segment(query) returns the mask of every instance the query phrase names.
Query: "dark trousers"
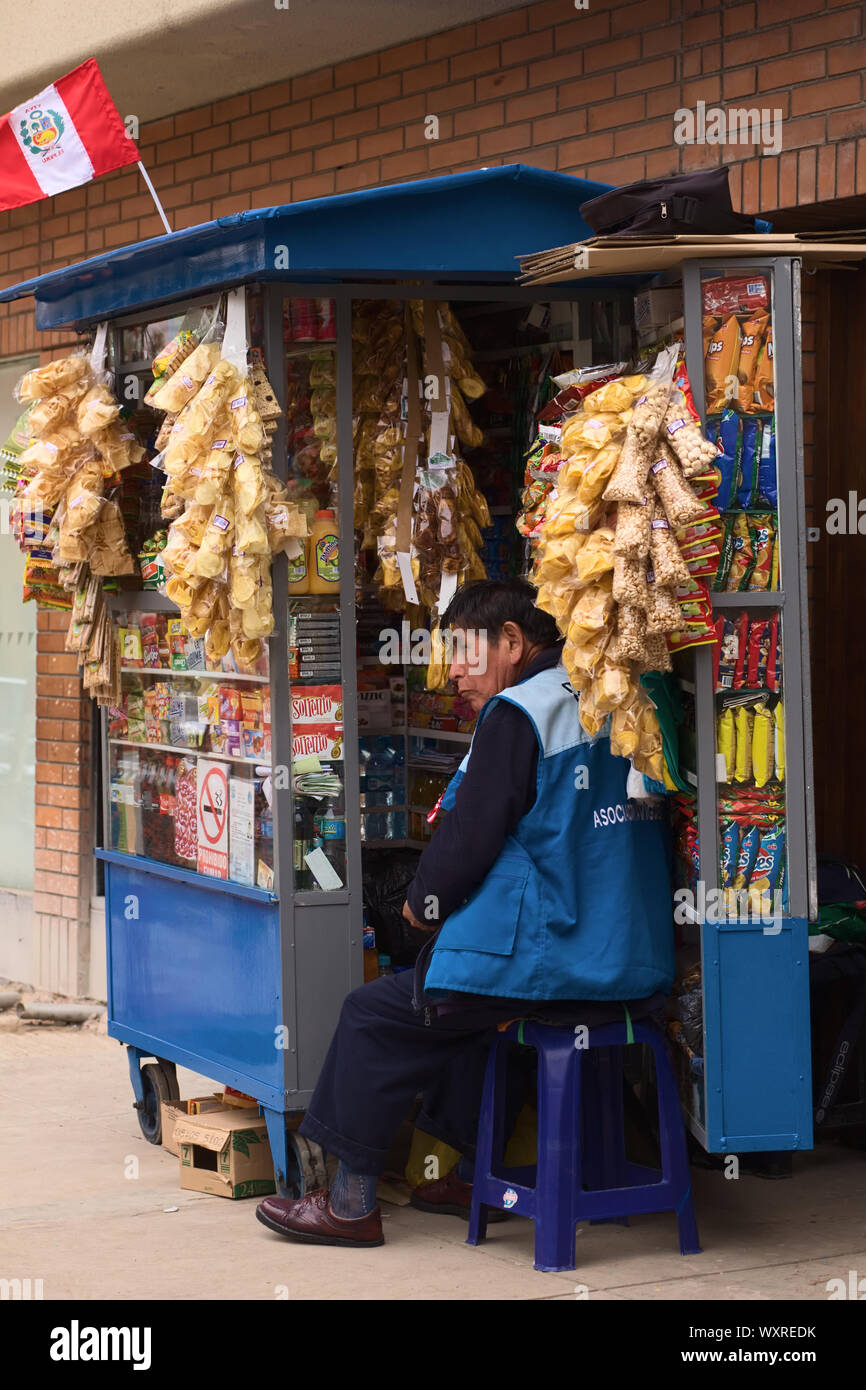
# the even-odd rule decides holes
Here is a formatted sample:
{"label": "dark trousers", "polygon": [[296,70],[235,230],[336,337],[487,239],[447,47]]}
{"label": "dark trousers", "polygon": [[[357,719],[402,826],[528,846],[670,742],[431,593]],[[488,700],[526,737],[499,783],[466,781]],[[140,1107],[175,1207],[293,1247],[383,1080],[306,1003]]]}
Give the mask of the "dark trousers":
{"label": "dark trousers", "polygon": [[[522,1016],[595,1025],[624,1018],[623,1005],[556,1001],[549,1003],[468,996],[466,1005],[437,1015],[432,1008],[419,1014],[413,1007],[413,973],[409,971],[377,979],[354,990],[348,995],[300,1132],[343,1160],[352,1171],[373,1175],[382,1173],[391,1143],[419,1091],[424,1099],[417,1127],[468,1156],[474,1152],[486,1060],[497,1023]],[[661,1002],[661,995],[644,1001],[628,1001],[632,1018],[643,1017]],[[521,1096],[513,1093],[511,1123],[518,1113]]]}

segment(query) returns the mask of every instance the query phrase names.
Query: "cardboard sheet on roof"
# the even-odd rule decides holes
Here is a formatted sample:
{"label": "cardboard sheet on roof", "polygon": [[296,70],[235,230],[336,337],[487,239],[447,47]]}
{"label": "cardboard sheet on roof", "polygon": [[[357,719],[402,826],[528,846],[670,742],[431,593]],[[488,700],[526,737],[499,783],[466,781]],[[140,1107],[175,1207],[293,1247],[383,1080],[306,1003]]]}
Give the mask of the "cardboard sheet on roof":
{"label": "cardboard sheet on roof", "polygon": [[858,262],[866,258],[866,237],[855,233],[843,240],[786,233],[782,234],[736,234],[728,236],[682,235],[675,236],[597,237],[567,246],[554,248],[521,258],[521,282],[531,284],[553,283],[597,276],[650,274],[672,269],[688,260],[731,261],[745,257],[798,256],[811,263]]}

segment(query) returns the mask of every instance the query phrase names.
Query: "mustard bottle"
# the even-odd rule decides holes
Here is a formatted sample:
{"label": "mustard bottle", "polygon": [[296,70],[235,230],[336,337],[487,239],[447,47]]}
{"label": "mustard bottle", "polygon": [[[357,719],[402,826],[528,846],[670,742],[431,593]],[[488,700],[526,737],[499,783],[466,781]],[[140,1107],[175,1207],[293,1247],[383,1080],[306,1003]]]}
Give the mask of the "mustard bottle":
{"label": "mustard bottle", "polygon": [[334,509],[316,510],[310,534],[308,558],[309,576],[309,592],[319,594],[330,593],[339,590],[339,540]]}

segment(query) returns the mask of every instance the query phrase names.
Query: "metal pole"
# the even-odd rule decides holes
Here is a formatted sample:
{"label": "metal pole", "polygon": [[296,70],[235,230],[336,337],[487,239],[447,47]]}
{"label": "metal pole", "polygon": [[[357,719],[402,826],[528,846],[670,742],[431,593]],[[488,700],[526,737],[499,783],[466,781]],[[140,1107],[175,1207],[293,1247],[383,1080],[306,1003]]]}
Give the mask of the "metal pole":
{"label": "metal pole", "polygon": [[142,162],[138,160],[138,167],[150,193],[153,199],[166,231],[170,235],[173,231],[169,224],[164,210],[148,173]]}

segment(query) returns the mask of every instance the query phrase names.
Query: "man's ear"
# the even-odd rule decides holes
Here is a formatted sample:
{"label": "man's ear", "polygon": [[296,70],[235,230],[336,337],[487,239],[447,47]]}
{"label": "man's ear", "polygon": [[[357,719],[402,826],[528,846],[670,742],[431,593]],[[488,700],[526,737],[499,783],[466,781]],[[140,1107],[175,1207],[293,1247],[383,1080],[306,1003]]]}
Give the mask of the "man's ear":
{"label": "man's ear", "polygon": [[522,658],[526,640],[523,632],[519,625],[512,621],[508,621],[503,624],[502,633],[506,638],[508,645],[508,652],[509,660],[515,664]]}

